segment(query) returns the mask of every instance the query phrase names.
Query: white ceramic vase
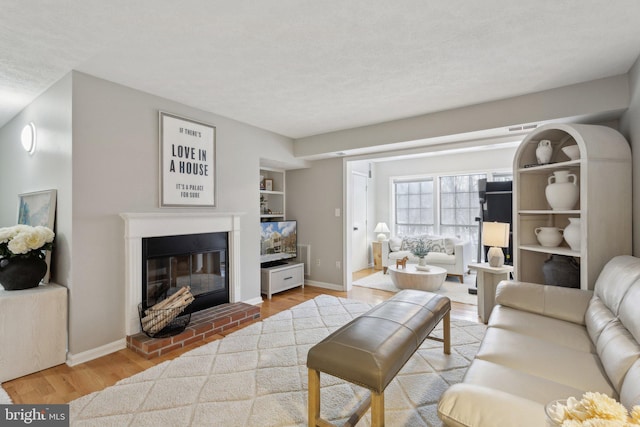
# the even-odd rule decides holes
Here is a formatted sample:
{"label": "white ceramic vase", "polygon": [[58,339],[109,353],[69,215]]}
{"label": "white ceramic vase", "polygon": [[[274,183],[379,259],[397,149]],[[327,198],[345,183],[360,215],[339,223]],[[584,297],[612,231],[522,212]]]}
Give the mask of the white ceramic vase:
{"label": "white ceramic vase", "polygon": [[572,210],[575,206],[579,197],[579,188],[577,184],[577,176],[565,170],[558,170],[560,171],[555,171],[553,175],[548,177],[548,184],[545,190],[545,194],[548,202],[553,210]]}
{"label": "white ceramic vase", "polygon": [[536,149],[536,156],[538,164],[546,164],[550,163],[553,151],[550,140],[541,140],[538,145]]}
{"label": "white ceramic vase", "polygon": [[570,248],[575,251],[580,251],[581,231],[580,218],[568,218],[570,223],[564,230],[564,237],[565,241],[569,244]]}
{"label": "white ceramic vase", "polygon": [[562,230],[557,227],[539,227],[534,230],[537,239],[541,246],[548,247],[556,247],[562,242],[563,238]]}

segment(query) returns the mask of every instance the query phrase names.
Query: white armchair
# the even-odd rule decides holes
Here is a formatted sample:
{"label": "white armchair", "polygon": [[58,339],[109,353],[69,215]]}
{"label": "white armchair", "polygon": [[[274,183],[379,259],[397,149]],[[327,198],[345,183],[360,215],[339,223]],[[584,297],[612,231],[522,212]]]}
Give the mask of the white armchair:
{"label": "white armchair", "polygon": [[[446,252],[430,252],[426,257],[426,264],[443,268],[447,271],[447,275],[456,276],[462,284],[465,276],[464,275],[469,273],[469,269],[468,265],[472,262],[472,246],[470,241],[463,241],[457,238],[441,237],[430,237],[430,239],[443,239],[445,242]],[[396,261],[405,257],[409,257],[408,263],[418,263],[418,258],[413,255],[410,250],[404,250],[402,238],[396,237],[391,237],[390,239],[382,242],[382,267],[385,274],[389,265],[395,265]]]}

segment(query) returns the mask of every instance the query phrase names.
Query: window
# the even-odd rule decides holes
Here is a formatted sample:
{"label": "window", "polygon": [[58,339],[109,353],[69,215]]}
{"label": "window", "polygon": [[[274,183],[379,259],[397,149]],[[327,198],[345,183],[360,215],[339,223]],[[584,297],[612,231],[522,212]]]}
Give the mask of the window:
{"label": "window", "polygon": [[395,234],[421,234],[434,233],[434,182],[433,178],[427,178],[411,181],[394,181],[395,197]]}
{"label": "window", "polygon": [[486,174],[472,174],[474,175],[440,176],[440,234],[460,236],[463,240],[469,240],[475,244],[478,239],[479,222],[475,219],[480,217],[480,207],[478,187],[478,181],[481,179],[486,179]]}
{"label": "window", "polygon": [[393,182],[395,205],[395,213],[394,234],[399,235],[429,234],[438,235],[457,236],[472,243],[472,257],[476,258],[479,229],[479,221],[475,220],[481,216],[478,183],[479,179],[487,179],[491,181],[512,181],[512,172],[482,173],[459,175],[434,176],[411,179],[397,178]]}

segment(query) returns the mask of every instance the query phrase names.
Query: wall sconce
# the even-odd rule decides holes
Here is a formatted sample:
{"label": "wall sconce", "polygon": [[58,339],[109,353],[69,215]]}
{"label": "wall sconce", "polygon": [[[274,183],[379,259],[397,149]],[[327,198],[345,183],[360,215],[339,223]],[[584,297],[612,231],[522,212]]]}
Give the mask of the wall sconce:
{"label": "wall sconce", "polygon": [[491,267],[501,267],[504,263],[504,254],[501,248],[508,247],[509,245],[509,232],[510,224],[506,223],[490,222],[484,222],[482,231],[483,239],[483,246],[491,246],[487,254],[488,261]]}
{"label": "wall sconce", "polygon": [[36,135],[36,128],[34,122],[29,122],[23,129],[21,135],[21,142],[23,147],[29,154],[33,154],[36,149],[36,144],[37,140]]}

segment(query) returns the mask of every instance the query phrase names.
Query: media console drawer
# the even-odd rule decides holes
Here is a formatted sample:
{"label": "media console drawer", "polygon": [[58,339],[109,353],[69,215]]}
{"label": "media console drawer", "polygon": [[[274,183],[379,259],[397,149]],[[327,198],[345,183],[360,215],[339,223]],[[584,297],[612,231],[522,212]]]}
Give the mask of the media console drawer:
{"label": "media console drawer", "polygon": [[300,286],[304,287],[304,263],[288,263],[288,264],[280,266],[265,268],[261,268],[261,292],[267,295],[267,299],[271,299],[272,294]]}

